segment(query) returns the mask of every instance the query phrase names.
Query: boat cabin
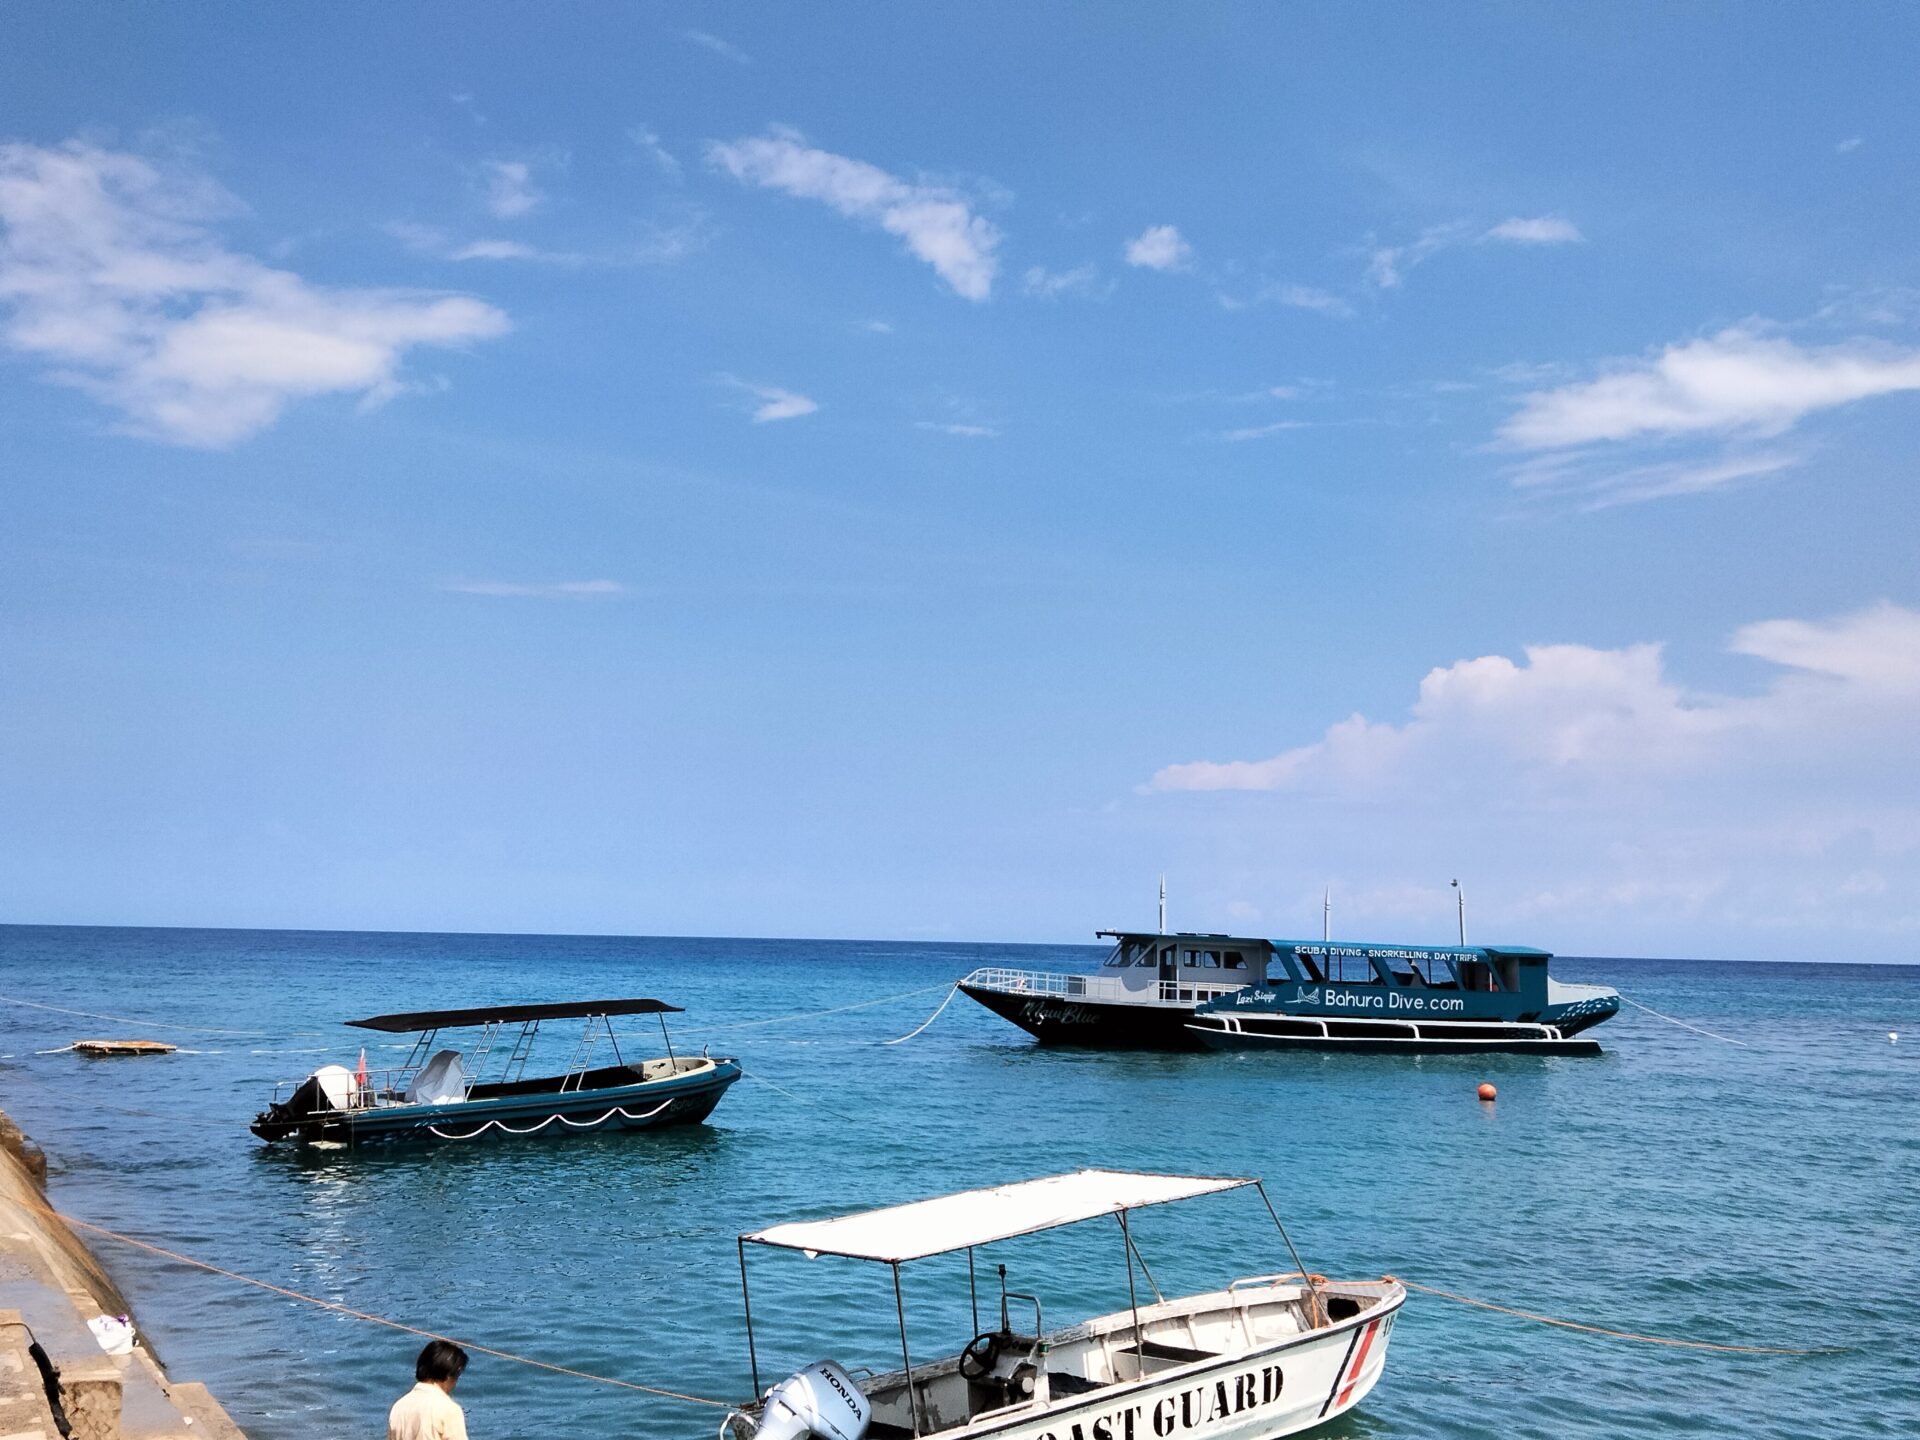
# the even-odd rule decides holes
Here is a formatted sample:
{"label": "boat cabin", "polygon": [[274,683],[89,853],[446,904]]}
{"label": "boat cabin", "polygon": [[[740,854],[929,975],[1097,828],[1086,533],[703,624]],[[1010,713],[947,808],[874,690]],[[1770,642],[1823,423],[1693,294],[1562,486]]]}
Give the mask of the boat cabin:
{"label": "boat cabin", "polygon": [[1412,987],[1422,990],[1514,994],[1537,993],[1544,1004],[1549,953],[1528,947],[1424,947],[1324,942],[1279,942],[1271,948],[1281,974],[1269,975],[1267,984]]}
{"label": "boat cabin", "polygon": [[1095,934],[1114,943],[1102,966],[1102,974],[1118,982],[1119,991],[1144,999],[1189,1004],[1266,980],[1273,945],[1269,940],[1198,932],[1163,933],[1100,931]]}

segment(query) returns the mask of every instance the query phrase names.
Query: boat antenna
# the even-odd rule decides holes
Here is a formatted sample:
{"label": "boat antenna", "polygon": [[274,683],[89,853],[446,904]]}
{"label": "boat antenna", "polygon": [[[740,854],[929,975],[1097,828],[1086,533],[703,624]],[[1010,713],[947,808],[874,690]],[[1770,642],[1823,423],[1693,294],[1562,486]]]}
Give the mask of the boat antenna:
{"label": "boat antenna", "polygon": [[1159,891],[1158,934],[1166,935],[1166,886],[1164,873],[1160,876]]}
{"label": "boat antenna", "polygon": [[1458,892],[1457,899],[1459,946],[1465,947],[1467,943],[1465,917],[1465,904],[1464,889],[1457,878],[1451,880],[1451,886]]}
{"label": "boat antenna", "polygon": [[1330,942],[1330,884],[1323,893],[1323,944]]}

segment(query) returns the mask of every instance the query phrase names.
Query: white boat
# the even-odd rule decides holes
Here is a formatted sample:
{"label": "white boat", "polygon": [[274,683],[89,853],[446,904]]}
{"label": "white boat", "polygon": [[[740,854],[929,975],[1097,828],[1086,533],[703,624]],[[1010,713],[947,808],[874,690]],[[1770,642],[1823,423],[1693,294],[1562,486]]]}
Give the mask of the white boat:
{"label": "white boat", "polygon": [[[859,1379],[833,1360],[821,1360],[767,1390],[757,1403],[730,1414],[721,1431],[740,1440],[900,1440],[927,1435],[952,1440],[1268,1440],[1306,1430],[1358,1406],[1382,1375],[1392,1326],[1407,1292],[1395,1279],[1337,1283],[1306,1272],[1259,1179],[1182,1176],[1091,1169],[839,1217],[779,1225],[739,1237],[739,1253],[754,1390],[761,1392],[746,1266],[749,1244],[884,1263],[893,1270],[901,1342],[900,1369]],[[1250,1275],[1209,1293],[1161,1297],[1132,1236],[1127,1216],[1136,1209],[1250,1187],[1258,1193],[1295,1267],[1290,1273]],[[1108,1216],[1116,1220],[1127,1272],[1128,1308],[1048,1330],[1038,1295],[1009,1292],[1001,1266],[998,1325],[981,1327],[973,1250],[978,1246]],[[900,1266],[913,1260],[966,1250],[975,1337],[953,1353],[916,1361],[909,1353]],[[1152,1295],[1139,1293],[1135,1262]]]}

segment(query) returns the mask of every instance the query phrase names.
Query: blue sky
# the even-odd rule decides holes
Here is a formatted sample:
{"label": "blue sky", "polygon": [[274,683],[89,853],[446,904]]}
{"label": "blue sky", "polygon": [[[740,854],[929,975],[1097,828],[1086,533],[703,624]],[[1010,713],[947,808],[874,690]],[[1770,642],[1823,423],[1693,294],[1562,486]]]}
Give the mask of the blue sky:
{"label": "blue sky", "polygon": [[1161,872],[1180,926],[1315,934],[1324,886],[1346,935],[1445,939],[1460,876],[1474,934],[1583,953],[1913,959],[1920,928],[1920,606],[1913,440],[1920,417],[1920,285],[1910,9],[1689,6],[1014,6],[124,7],[16,5],[0,79],[0,905],[22,921],[1062,940],[1149,918]]}

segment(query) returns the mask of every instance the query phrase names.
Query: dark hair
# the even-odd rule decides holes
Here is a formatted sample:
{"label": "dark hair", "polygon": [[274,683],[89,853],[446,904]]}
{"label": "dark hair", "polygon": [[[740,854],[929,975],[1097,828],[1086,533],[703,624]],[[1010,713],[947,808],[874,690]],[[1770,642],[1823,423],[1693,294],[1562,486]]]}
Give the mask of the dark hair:
{"label": "dark hair", "polygon": [[458,1380],[468,1363],[467,1353],[452,1342],[435,1339],[426,1345],[417,1358],[415,1372],[417,1381],[431,1383]]}

